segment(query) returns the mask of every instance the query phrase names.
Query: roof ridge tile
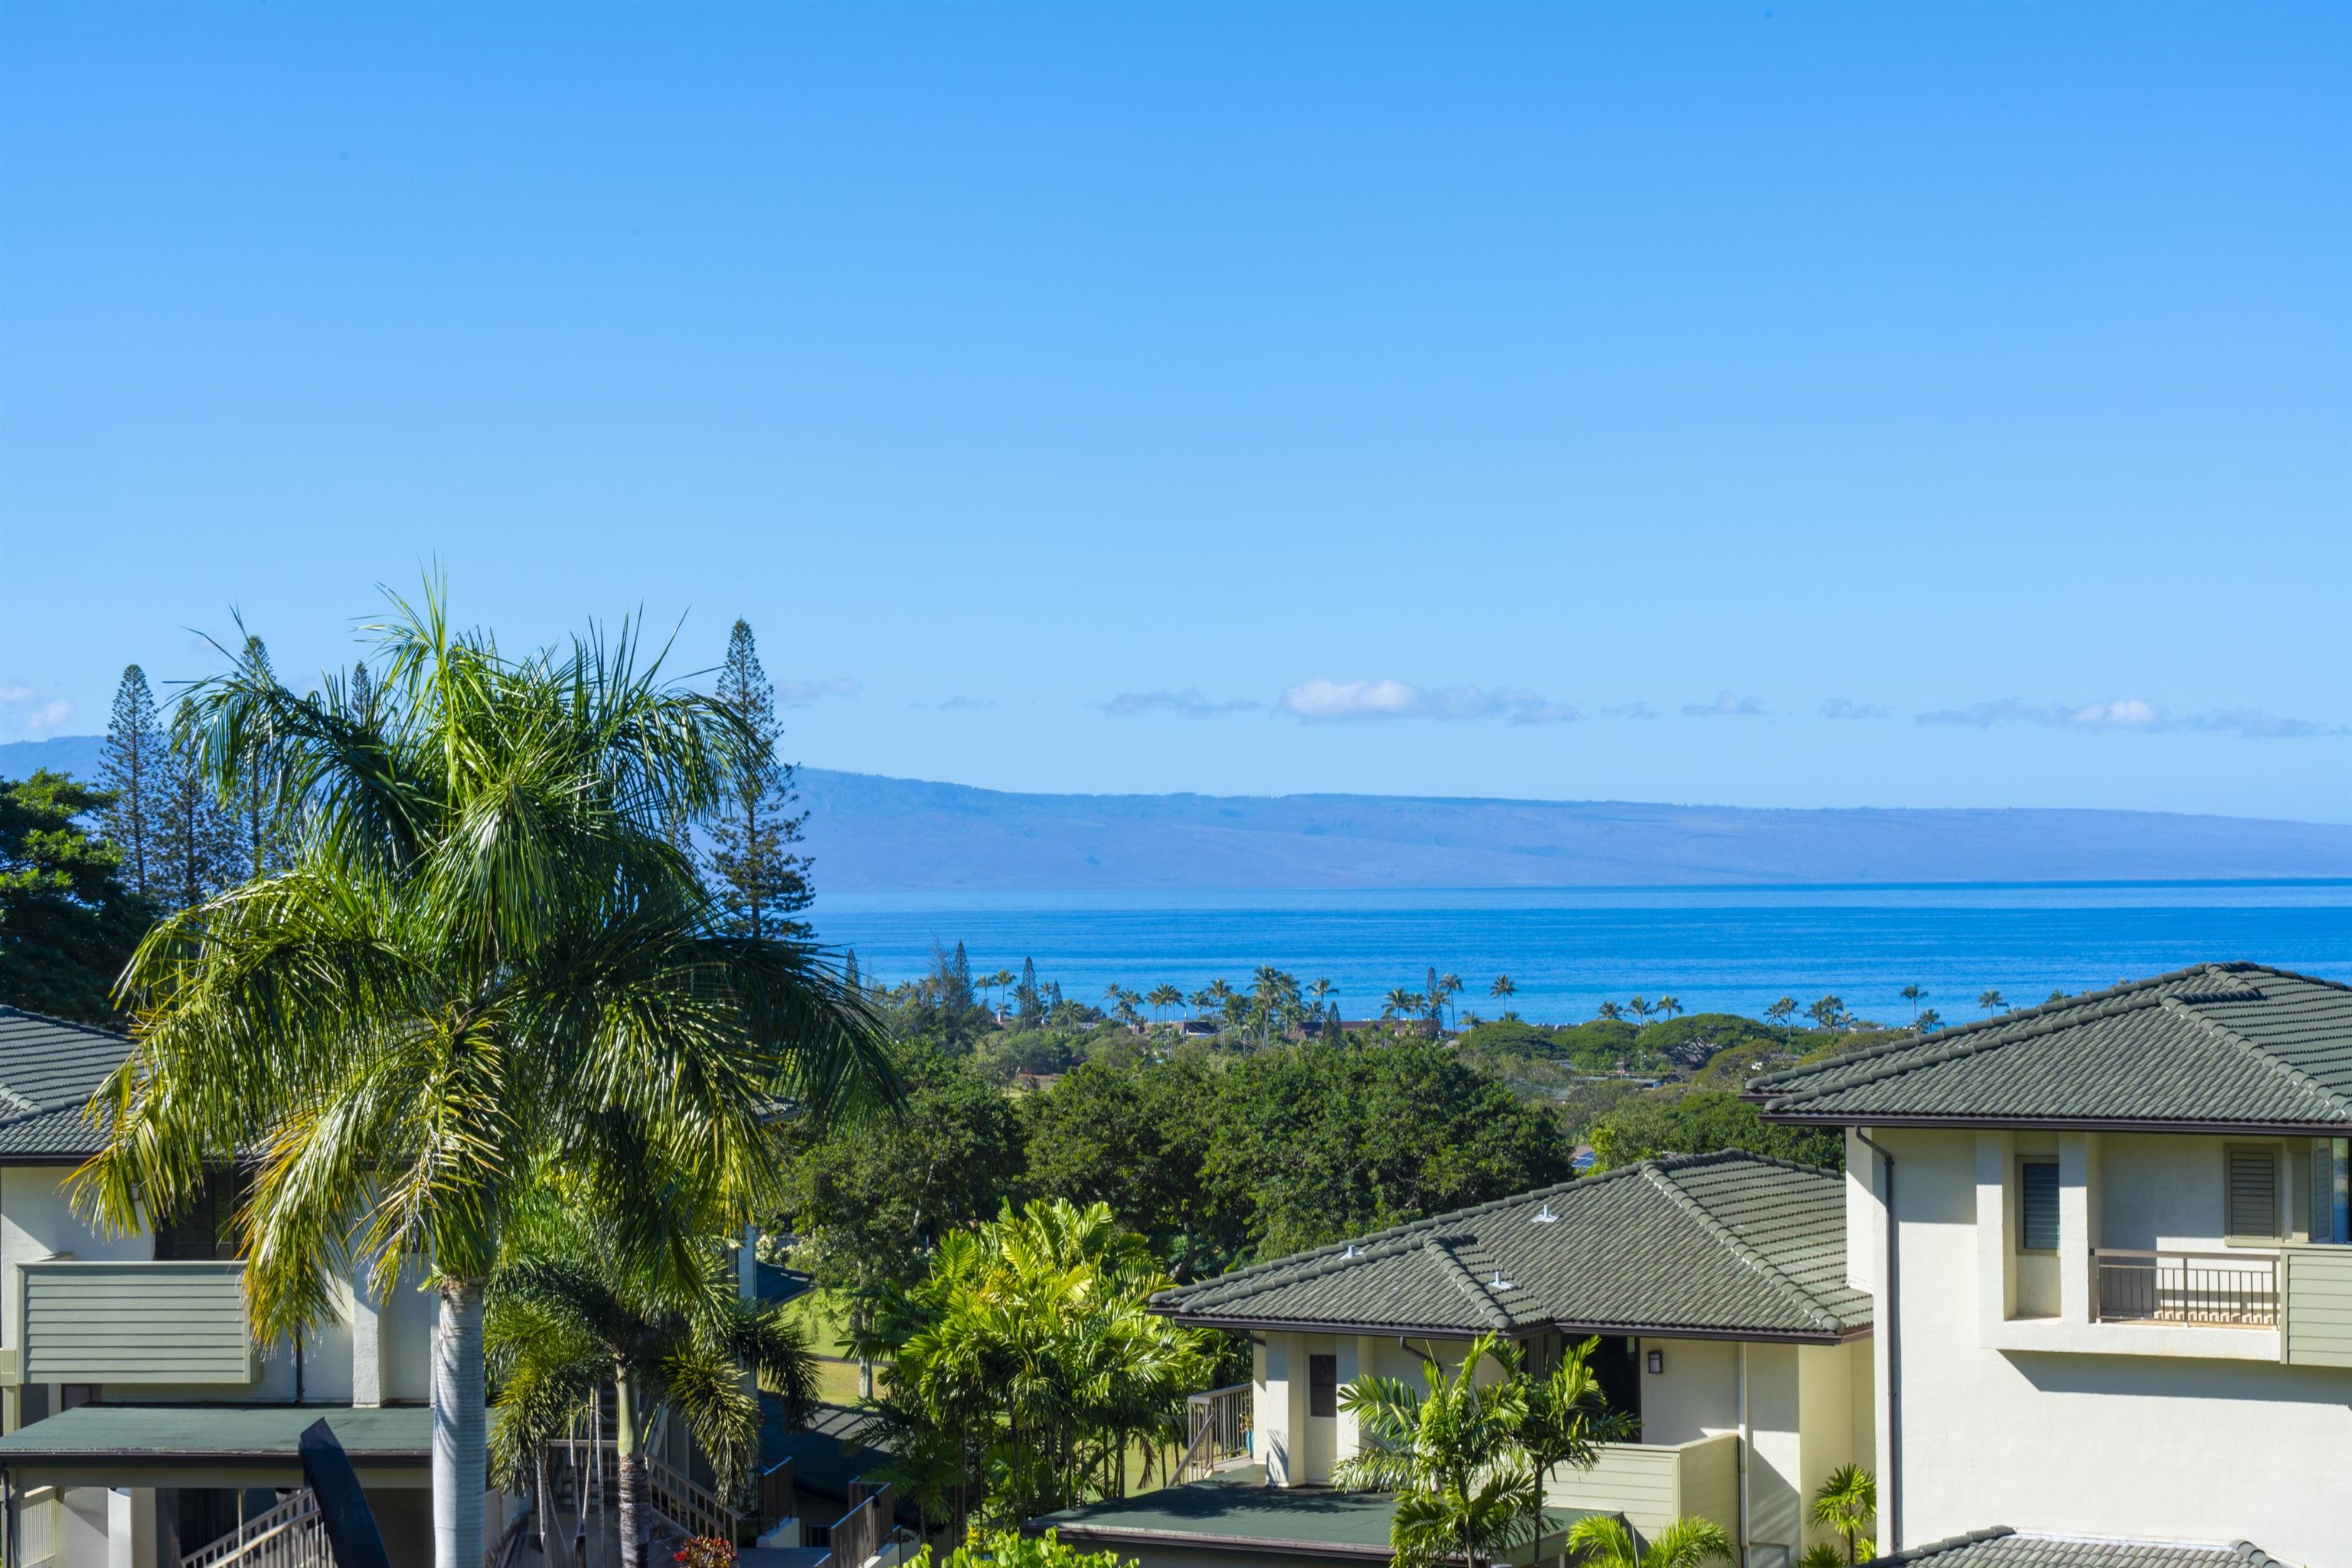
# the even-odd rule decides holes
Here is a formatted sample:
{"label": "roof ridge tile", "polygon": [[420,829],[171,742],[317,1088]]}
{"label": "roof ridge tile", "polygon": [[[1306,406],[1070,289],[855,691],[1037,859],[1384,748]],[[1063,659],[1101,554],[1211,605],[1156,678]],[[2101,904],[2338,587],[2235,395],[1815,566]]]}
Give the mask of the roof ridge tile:
{"label": "roof ridge tile", "polygon": [[2335,1093],[2300,1069],[2229,1026],[2204,1014],[2196,1003],[2173,995],[2160,1004],[2166,1011],[2185,1017],[2226,1045],[2252,1058],[2292,1084],[2294,1088],[2321,1100],[2339,1115],[2352,1114],[2352,1100]]}
{"label": "roof ridge tile", "polygon": [[1421,1252],[1437,1266],[1441,1274],[1470,1300],[1475,1310],[1496,1330],[1507,1330],[1514,1326],[1514,1318],[1496,1302],[1486,1288],[1438,1236],[1433,1235],[1422,1245]]}
{"label": "roof ridge tile", "polygon": [[1655,1161],[1644,1161],[1641,1166],[1655,1187],[1692,1217],[1721,1245],[1727,1247],[1746,1266],[1777,1289],[1803,1314],[1825,1329],[1835,1331],[1843,1326],[1819,1302],[1748,1244],[1695,1198],[1672,1181]]}

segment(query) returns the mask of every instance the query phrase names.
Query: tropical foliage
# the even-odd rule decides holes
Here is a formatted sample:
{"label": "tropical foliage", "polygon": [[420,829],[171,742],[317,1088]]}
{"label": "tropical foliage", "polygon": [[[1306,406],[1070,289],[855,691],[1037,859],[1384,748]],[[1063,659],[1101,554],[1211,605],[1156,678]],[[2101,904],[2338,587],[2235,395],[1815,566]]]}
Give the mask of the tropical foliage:
{"label": "tropical foliage", "polygon": [[640,1568],[652,1529],[644,1445],[655,1409],[667,1405],[709,1462],[720,1497],[740,1496],[757,1458],[761,1407],[744,1373],[781,1397],[787,1420],[802,1420],[814,1401],[813,1363],[801,1327],[777,1311],[740,1299],[731,1250],[714,1240],[684,1255],[664,1252],[648,1260],[618,1246],[615,1227],[556,1192],[511,1218],[506,1240],[511,1254],[488,1282],[485,1350],[494,1387],[493,1470],[507,1485],[539,1496],[543,1549],[551,1521],[551,1498],[539,1468],[548,1444],[571,1435],[575,1416],[604,1387],[612,1388],[623,1568]]}
{"label": "tropical foliage", "polygon": [[235,801],[263,768],[301,825],[292,864],[171,915],[138,948],[124,982],[140,1020],[138,1044],[96,1100],[110,1142],[76,1177],[76,1204],[100,1225],[128,1230],[178,1209],[219,1162],[257,1150],[249,1198],[238,1214],[250,1310],[264,1336],[287,1337],[333,1310],[338,1280],[362,1266],[381,1294],[412,1257],[428,1268],[440,1294],[434,1387],[439,1568],[478,1568],[487,1463],[480,1306],[513,1205],[554,1168],[612,1225],[612,1245],[625,1257],[685,1263],[712,1215],[760,1213],[773,1197],[779,1106],[797,1101],[821,1119],[891,1079],[871,1016],[804,945],[723,934],[719,910],[667,827],[713,806],[720,779],[751,742],[736,718],[710,700],[663,683],[628,630],[515,659],[482,634],[454,631],[435,591],[381,626],[383,678],[362,693],[341,678],[300,697],[245,661],[194,691],[184,712],[210,787]]}
{"label": "tropical foliage", "polygon": [[[1364,1447],[1334,1468],[1334,1482],[1340,1487],[1390,1490],[1397,1494],[1390,1541],[1400,1568],[1458,1562],[1468,1568],[1531,1539],[1539,1516],[1541,1489],[1537,1467],[1520,1440],[1528,1413],[1528,1389],[1508,1344],[1490,1333],[1472,1342],[1461,1363],[1450,1373],[1433,1360],[1424,1369],[1425,1389],[1414,1390],[1402,1379],[1370,1376],[1351,1383],[1340,1391],[1339,1409],[1357,1420]],[[1492,1360],[1507,1375],[1482,1379],[1479,1368]]]}
{"label": "tropical foliage", "polygon": [[1876,1490],[1874,1473],[1851,1462],[1835,1469],[1824,1481],[1811,1500],[1810,1513],[1812,1521],[1838,1533],[1843,1541],[1847,1563],[1853,1563],[1875,1518]]}
{"label": "tropical foliage", "polygon": [[1581,1568],[1692,1568],[1710,1561],[1732,1562],[1735,1549],[1727,1533],[1719,1524],[1699,1518],[1677,1518],[1653,1535],[1645,1547],[1641,1546],[1621,1516],[1594,1514],[1579,1520],[1570,1528],[1567,1538],[1572,1557]]}
{"label": "tropical foliage", "polygon": [[[1056,1531],[1050,1529],[1040,1535],[1030,1535],[1013,1529],[976,1535],[939,1561],[940,1568],[1121,1568],[1121,1561],[1115,1552],[1084,1552],[1061,1542]],[[933,1568],[931,1548],[925,1546],[910,1562],[910,1568]]]}
{"label": "tropical foliage", "polygon": [[1150,1294],[1171,1284],[1139,1237],[1118,1229],[1108,1207],[1039,1201],[981,1226],[943,1236],[926,1275],[893,1302],[859,1347],[887,1363],[884,1391],[869,1403],[878,1420],[875,1441],[898,1456],[889,1474],[905,1501],[959,1535],[972,1518],[1004,1526],[1091,1498],[1124,1495],[1129,1454],[1175,1440],[1187,1393],[1203,1385],[1213,1341],[1144,1310]]}

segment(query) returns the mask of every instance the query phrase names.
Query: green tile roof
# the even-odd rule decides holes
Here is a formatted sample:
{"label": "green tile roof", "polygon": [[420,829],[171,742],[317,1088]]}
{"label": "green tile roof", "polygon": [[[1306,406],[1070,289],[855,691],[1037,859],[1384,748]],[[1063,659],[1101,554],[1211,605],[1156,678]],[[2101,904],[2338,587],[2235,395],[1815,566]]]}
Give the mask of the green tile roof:
{"label": "green tile roof", "polygon": [[1660,1158],[1235,1271],[1155,1297],[1154,1307],[1187,1322],[1465,1335],[1493,1330],[1517,1336],[1551,1328],[1834,1341],[1869,1328],[1869,1300],[1844,1286],[1843,1188],[1839,1174],[1739,1152]]}
{"label": "green tile roof", "polygon": [[83,1119],[83,1108],[100,1083],[130,1053],[131,1040],[101,1029],[0,1005],[0,1161],[80,1158],[97,1151],[101,1134]]}
{"label": "green tile roof", "polygon": [[1927,1568],[2286,1568],[2251,1542],[2240,1541],[2228,1544],[2141,1541],[2021,1533],[2005,1527],[1992,1527],[1869,1560],[1863,1568],[1894,1568],[1919,1564]]}
{"label": "green tile roof", "polygon": [[424,1406],[355,1407],[273,1405],[155,1405],[94,1404],[53,1415],[0,1438],[0,1465],[108,1459],[162,1462],[295,1458],[300,1432],[322,1417],[352,1458],[383,1462],[427,1462],[431,1446],[431,1411]]}
{"label": "green tile roof", "polygon": [[2251,963],[2210,963],[1929,1035],[1910,1035],[1886,1045],[1759,1078],[1747,1087],[1769,1119],[1852,1124],[1904,1122],[2105,1124],[2283,1131],[2352,1128],[2352,987]]}

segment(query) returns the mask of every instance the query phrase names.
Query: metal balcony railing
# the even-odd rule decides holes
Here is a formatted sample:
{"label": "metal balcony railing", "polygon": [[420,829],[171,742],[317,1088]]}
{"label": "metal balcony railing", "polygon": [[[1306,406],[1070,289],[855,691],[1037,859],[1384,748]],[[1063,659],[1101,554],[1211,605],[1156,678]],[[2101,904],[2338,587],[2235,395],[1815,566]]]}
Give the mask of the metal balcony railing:
{"label": "metal balcony railing", "polygon": [[2274,1253],[2203,1252],[2100,1248],[2094,1251],[2099,1321],[2240,1327],[2275,1327],[2279,1321],[2278,1258]]}
{"label": "metal balcony railing", "polygon": [[1186,1412],[1186,1445],[1173,1478],[1177,1485],[1205,1478],[1221,1468],[1249,1458],[1253,1384],[1244,1384],[1189,1395]]}

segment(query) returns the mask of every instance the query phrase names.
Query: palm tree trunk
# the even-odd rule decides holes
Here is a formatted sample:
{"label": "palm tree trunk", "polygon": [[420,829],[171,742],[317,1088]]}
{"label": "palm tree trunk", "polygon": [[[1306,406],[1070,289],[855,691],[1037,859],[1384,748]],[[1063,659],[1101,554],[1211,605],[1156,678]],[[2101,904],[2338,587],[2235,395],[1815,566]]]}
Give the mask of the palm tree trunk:
{"label": "palm tree trunk", "polygon": [[483,1342],[483,1292],[479,1282],[444,1280],[439,1289],[432,1388],[433,1446],[431,1469],[436,1568],[480,1568],[485,1557],[484,1526],[487,1483],[487,1428]]}
{"label": "palm tree trunk", "polygon": [[622,1568],[643,1568],[650,1523],[646,1506],[646,1468],[641,1447],[643,1437],[637,1410],[638,1393],[632,1375],[625,1370],[616,1375],[614,1438],[619,1500],[619,1532]]}

